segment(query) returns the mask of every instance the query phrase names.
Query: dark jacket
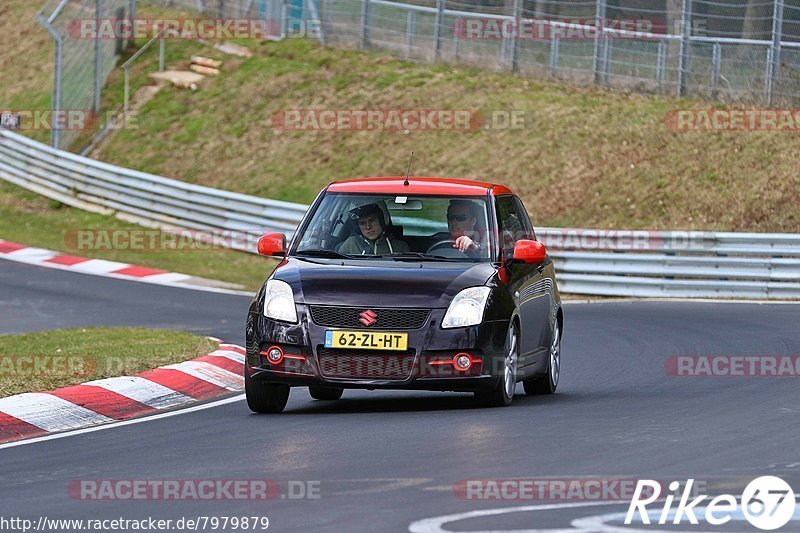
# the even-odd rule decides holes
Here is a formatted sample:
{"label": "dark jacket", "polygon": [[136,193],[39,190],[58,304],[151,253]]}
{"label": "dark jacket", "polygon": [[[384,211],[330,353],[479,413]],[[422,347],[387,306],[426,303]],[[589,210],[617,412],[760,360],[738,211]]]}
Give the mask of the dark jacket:
{"label": "dark jacket", "polygon": [[351,236],[338,247],[338,251],[345,254],[354,255],[378,255],[409,252],[409,245],[405,242],[386,235],[381,235],[377,240],[371,241],[360,234],[355,236]]}

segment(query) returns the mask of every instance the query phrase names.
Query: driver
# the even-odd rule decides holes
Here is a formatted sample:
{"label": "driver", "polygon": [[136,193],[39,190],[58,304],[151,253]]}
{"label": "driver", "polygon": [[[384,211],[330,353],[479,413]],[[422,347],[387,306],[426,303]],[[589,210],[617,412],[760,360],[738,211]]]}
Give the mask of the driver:
{"label": "driver", "polygon": [[406,242],[395,239],[386,231],[386,225],[383,212],[377,204],[373,203],[354,208],[350,211],[351,217],[357,220],[360,234],[349,237],[338,248],[338,252],[350,255],[376,255],[409,252],[409,247]]}
{"label": "driver", "polygon": [[478,217],[478,206],[472,201],[460,199],[450,201],[447,212],[447,217],[448,227],[450,234],[450,239],[454,241],[453,247],[464,253],[471,255],[476,255],[480,252],[481,248],[479,232],[476,228]]}

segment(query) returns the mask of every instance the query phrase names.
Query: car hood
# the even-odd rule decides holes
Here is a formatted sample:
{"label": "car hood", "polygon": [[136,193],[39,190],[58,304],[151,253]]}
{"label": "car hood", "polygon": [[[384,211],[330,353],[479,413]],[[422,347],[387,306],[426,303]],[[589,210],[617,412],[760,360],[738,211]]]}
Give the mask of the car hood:
{"label": "car hood", "polygon": [[496,271],[492,263],[444,262],[406,262],[383,260],[302,259],[289,257],[274,272],[273,277],[288,283],[292,287],[297,303],[354,306],[445,308],[459,291],[468,287],[484,285]]}

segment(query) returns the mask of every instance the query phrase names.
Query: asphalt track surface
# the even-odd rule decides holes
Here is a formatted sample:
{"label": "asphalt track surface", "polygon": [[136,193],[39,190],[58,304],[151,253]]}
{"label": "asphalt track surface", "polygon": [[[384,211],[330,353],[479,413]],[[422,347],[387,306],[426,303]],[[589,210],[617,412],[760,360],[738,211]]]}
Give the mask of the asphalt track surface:
{"label": "asphalt track surface", "polygon": [[[627,509],[622,505],[565,508],[562,502],[463,500],[454,495],[453,484],[466,479],[621,477],[625,478],[749,480],[767,474],[781,475],[795,486],[800,470],[800,389],[796,378],[690,378],[669,376],[663,366],[670,355],[800,355],[800,305],[657,302],[610,302],[566,305],[562,381],[556,396],[527,398],[519,385],[513,405],[507,408],[485,409],[474,407],[471,395],[451,393],[346,391],[341,401],[324,403],[312,400],[304,389],[293,389],[285,414],[253,415],[242,400],[169,417],[0,450],[0,517],[172,519],[205,516],[267,516],[273,531],[407,531],[412,522],[431,517],[473,511],[555,503],[558,508],[464,519],[444,526],[454,531],[568,528],[573,519]],[[241,344],[248,298],[108,279],[0,261],[0,333],[94,325],[163,327],[203,333]],[[68,482],[83,479],[139,480],[260,479],[319,482],[319,499],[258,501],[85,501],[69,497]],[[712,531],[754,531],[734,525]],[[799,531],[800,522],[793,521],[782,530]]]}

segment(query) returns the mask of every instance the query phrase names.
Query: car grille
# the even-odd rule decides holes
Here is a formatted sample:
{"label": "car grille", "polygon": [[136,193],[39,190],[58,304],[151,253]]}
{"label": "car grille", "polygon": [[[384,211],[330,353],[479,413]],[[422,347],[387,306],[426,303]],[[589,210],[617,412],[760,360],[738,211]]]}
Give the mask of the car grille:
{"label": "car grille", "polygon": [[[393,329],[397,330],[418,329],[424,325],[431,310],[425,309],[381,308],[370,308],[377,315],[375,323],[369,329]],[[365,307],[343,307],[312,305],[310,308],[312,320],[320,326],[364,329],[368,328],[360,320],[360,314],[369,309]]]}
{"label": "car grille", "polygon": [[415,351],[411,349],[404,351],[367,353],[363,351],[325,348],[319,346],[318,351],[318,360],[321,374],[325,377],[334,378],[384,380],[403,380],[408,378],[412,372],[415,359]]}

